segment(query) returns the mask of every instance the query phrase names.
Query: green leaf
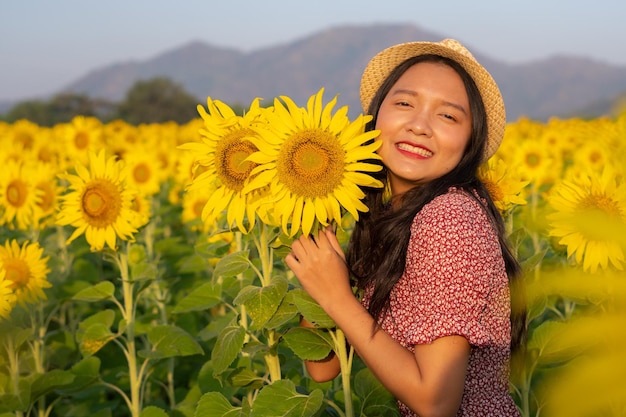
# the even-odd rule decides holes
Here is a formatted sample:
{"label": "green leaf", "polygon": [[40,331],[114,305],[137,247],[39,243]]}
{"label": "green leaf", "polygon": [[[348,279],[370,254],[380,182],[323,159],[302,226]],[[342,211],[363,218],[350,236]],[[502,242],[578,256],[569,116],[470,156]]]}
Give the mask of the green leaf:
{"label": "green leaf", "polygon": [[198,254],[191,254],[180,259],[176,264],[176,265],[180,273],[196,273],[206,271],[209,269],[209,264],[206,258]]}
{"label": "green leaf", "polygon": [[98,380],[100,368],[100,359],[95,356],[90,356],[77,363],[71,368],[71,372],[76,376],[71,384],[63,387],[58,391],[65,394],[75,392],[85,387]]}
{"label": "green leaf", "polygon": [[243,347],[245,335],[245,328],[238,326],[227,326],[220,334],[212,351],[211,356],[215,375],[220,374],[227,369],[237,356]]}
{"label": "green leaf", "polygon": [[234,407],[221,393],[215,392],[210,392],[203,395],[200,399],[194,415],[194,417],[241,417],[241,407]]}
{"label": "green leaf", "polygon": [[177,304],[173,310],[174,313],[180,313],[194,311],[202,311],[213,307],[222,302],[222,290],[221,285],[210,282],[206,282],[199,287],[193,290],[179,302]]}
{"label": "green leaf", "polygon": [[358,372],[354,377],[353,393],[360,399],[361,407],[361,416],[398,416],[399,413],[395,399],[389,392],[371,372],[367,367]]}
{"label": "green leaf", "polygon": [[261,389],[253,404],[251,417],[276,417],[280,416],[289,417],[293,416],[306,417],[315,415],[322,407],[324,395],[322,391],[318,389],[314,390],[310,395],[301,394],[296,391],[294,382],[290,380],[279,380]]}
{"label": "green leaf", "polygon": [[132,281],[150,280],[157,279],[158,271],[155,265],[150,263],[140,263],[131,267],[130,276]]}
{"label": "green leaf", "polygon": [[[12,341],[13,349],[17,352],[24,343],[32,337],[33,332],[33,328],[24,328],[16,326],[9,322],[0,320],[0,341],[5,343],[10,340]],[[13,354],[13,351],[8,353]]]}
{"label": "green leaf", "polygon": [[111,327],[114,321],[115,317],[115,312],[110,309],[106,309],[96,313],[79,323],[79,332],[76,334],[79,339],[81,332],[81,330],[85,330],[92,326],[97,324],[106,326],[107,328]]}
{"label": "green leaf", "polygon": [[116,338],[117,336],[111,332],[107,325],[100,323],[96,323],[87,328],[82,335],[79,347],[81,353],[85,356],[89,356],[94,354],[110,341]]}
{"label": "green leaf", "polygon": [[233,277],[246,271],[250,267],[249,255],[249,251],[240,251],[225,256],[219,260],[215,267],[213,274],[213,280],[216,281],[221,277]]}
{"label": "green leaf", "polygon": [[299,311],[307,321],[316,325],[321,328],[332,328],[337,327],[335,323],[311,296],[302,289],[298,288],[291,291],[292,292],[293,300]]}
{"label": "green leaf", "polygon": [[75,374],[69,371],[54,369],[40,375],[33,382],[31,386],[31,398],[35,400],[40,397],[57,389],[71,384],[75,378]]}
{"label": "green leaf", "polygon": [[299,327],[294,327],[284,334],[283,338],[287,346],[300,358],[306,360],[321,360],[327,357],[332,350],[334,346],[332,339],[328,332],[320,329]]}
{"label": "green leaf", "polygon": [[115,290],[114,284],[109,281],[102,281],[102,282],[86,288],[80,291],[72,297],[75,300],[86,301],[90,302],[113,298]]}
{"label": "green leaf", "polygon": [[234,387],[245,387],[248,389],[260,389],[265,383],[264,379],[257,375],[255,372],[248,368],[237,368],[228,376],[228,380],[230,384]]}
{"label": "green leaf", "polygon": [[290,293],[289,291],[286,296],[280,304],[278,308],[272,317],[266,322],[264,327],[268,329],[276,329],[285,324],[291,320],[298,315],[298,310],[296,306],[292,303],[287,301],[287,297]]}
{"label": "green leaf", "polygon": [[253,320],[249,327],[251,330],[264,328],[265,324],[274,314],[277,310],[287,291],[288,286],[286,282],[280,280],[265,287],[249,286],[242,289],[234,301],[235,305],[245,305],[248,314]]}
{"label": "green leaf", "polygon": [[198,354],[203,354],[204,352],[198,342],[191,335],[181,328],[173,325],[160,325],[151,329],[148,333],[148,338],[152,345],[152,350],[146,356],[152,359],[159,359],[180,356],[188,356]]}
{"label": "green leaf", "polygon": [[168,414],[162,409],[155,406],[148,406],[141,411],[140,417],[168,417]]}

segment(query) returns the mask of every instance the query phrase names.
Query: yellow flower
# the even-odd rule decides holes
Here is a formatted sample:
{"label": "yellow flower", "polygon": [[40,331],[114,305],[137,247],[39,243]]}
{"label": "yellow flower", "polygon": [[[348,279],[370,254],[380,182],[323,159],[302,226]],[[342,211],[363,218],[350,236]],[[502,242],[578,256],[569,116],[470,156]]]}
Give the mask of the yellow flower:
{"label": "yellow flower", "polygon": [[614,171],[607,166],[600,176],[592,171],[570,179],[565,179],[554,186],[547,200],[556,212],[547,216],[551,227],[549,234],[560,238],[559,243],[566,246],[568,257],[574,256],[576,263],[582,264],[584,270],[594,272],[600,267],[607,270],[609,262],[620,271],[623,267],[624,257],[624,232],[626,228],[626,184],[618,184],[615,179]]}
{"label": "yellow flower", "polygon": [[31,171],[20,162],[10,160],[5,163],[3,168],[0,172],[0,209],[2,213],[0,220],[0,224],[9,224],[10,228],[16,225],[19,230],[25,230],[34,224],[36,215],[37,205],[41,203],[41,191],[36,188],[32,182],[32,178]]}
{"label": "yellow flower", "polygon": [[106,159],[104,149],[97,154],[91,152],[89,158],[90,165],[88,169],[79,162],[75,167],[77,175],[65,173],[59,177],[70,182],[70,192],[60,197],[61,203],[61,210],[56,221],[60,225],[70,225],[76,228],[68,240],[68,244],[79,236],[84,233],[92,251],[104,249],[105,244],[115,251],[117,238],[124,240],[133,241],[136,229],[132,224],[134,217],[132,209],[132,202],[135,191],[129,188],[126,179],[126,172],[122,162],[113,157]]}
{"label": "yellow flower", "polygon": [[301,227],[303,234],[309,234],[317,220],[322,225],[328,225],[332,220],[340,224],[343,208],[357,220],[359,211],[364,212],[368,210],[361,200],[365,195],[360,187],[381,187],[382,183],[366,173],[380,171],[381,165],[365,161],[380,159],[375,152],[381,142],[374,141],[379,131],[364,132],[364,126],[372,117],[360,115],[352,123],[347,116],[348,107],[343,106],[333,116],[332,111],[337,101],[336,97],[324,106],[322,99],[324,88],[308,99],[307,109],[298,107],[289,97],[280,96],[286,106],[275,98],[273,112],[267,114],[268,122],[266,126],[257,128],[262,139],[251,139],[260,150],[247,159],[260,165],[250,173],[256,176],[246,188],[246,192],[269,186],[267,203],[271,204],[276,219],[280,220],[284,233],[294,236]]}
{"label": "yellow flower", "polygon": [[5,279],[11,283],[9,286],[13,291],[18,302],[22,304],[29,303],[35,303],[41,300],[45,300],[46,296],[43,290],[52,286],[47,280],[47,275],[50,271],[47,266],[48,257],[43,257],[43,250],[37,242],[32,243],[24,242],[21,247],[15,239],[11,241],[6,241],[4,246],[0,246],[0,269],[4,271],[5,275]]}
{"label": "yellow flower", "polygon": [[35,188],[39,194],[34,219],[34,226],[42,228],[48,225],[52,220],[58,205],[59,196],[62,190],[59,184],[57,174],[57,168],[49,163],[40,162],[30,171],[31,180]]}
{"label": "yellow flower", "polygon": [[87,164],[89,152],[96,152],[105,147],[104,146],[103,126],[101,121],[94,117],[79,116],[75,116],[70,123],[58,125],[58,129],[65,145],[65,153],[69,160],[73,162],[76,160],[83,164]]}
{"label": "yellow flower", "polygon": [[13,282],[6,278],[6,273],[4,269],[0,269],[0,319],[7,319],[14,306],[16,301],[16,297],[12,288]]}
{"label": "yellow flower", "polygon": [[207,232],[210,225],[201,221],[203,210],[213,190],[209,188],[196,188],[191,190],[187,190],[182,197],[182,221],[186,224],[190,224],[192,230],[201,230]]}
{"label": "yellow flower", "polygon": [[518,144],[513,155],[511,162],[511,166],[519,167],[521,178],[531,182],[538,186],[551,182],[553,175],[555,161],[553,156],[546,146],[539,137],[534,139],[528,139]]}
{"label": "yellow flower", "polygon": [[142,193],[138,192],[134,194],[131,203],[131,217],[130,222],[131,226],[137,229],[141,228],[149,222],[152,215],[152,206],[149,197]]}
{"label": "yellow flower", "polygon": [[478,174],[488,190],[493,200],[495,205],[502,214],[517,205],[524,205],[527,203],[525,198],[521,195],[524,189],[529,183],[528,181],[523,181],[509,170],[507,165],[500,157],[495,156],[489,160],[479,168]]}
{"label": "yellow flower", "polygon": [[160,171],[160,162],[154,149],[147,146],[137,146],[127,150],[124,154],[122,158],[128,170],[128,182],[142,194],[151,195],[157,194],[160,190],[162,182],[163,175]]}
{"label": "yellow flower", "polygon": [[[217,221],[226,209],[228,227],[235,225],[241,231],[245,233],[252,229],[255,222],[254,206],[248,203],[248,196],[242,192],[248,181],[251,171],[257,165],[246,159],[258,149],[249,139],[257,134],[251,127],[262,121],[261,116],[263,112],[259,105],[259,98],[255,99],[244,116],[237,116],[229,106],[218,100],[213,100],[209,97],[207,101],[208,112],[199,104],[198,110],[204,122],[204,128],[200,132],[203,142],[191,142],[180,145],[179,148],[192,151],[195,156],[195,163],[200,173],[192,178],[187,190],[202,189],[213,190],[203,209],[202,219],[210,227]],[[246,217],[248,221],[248,227],[243,223]]]}

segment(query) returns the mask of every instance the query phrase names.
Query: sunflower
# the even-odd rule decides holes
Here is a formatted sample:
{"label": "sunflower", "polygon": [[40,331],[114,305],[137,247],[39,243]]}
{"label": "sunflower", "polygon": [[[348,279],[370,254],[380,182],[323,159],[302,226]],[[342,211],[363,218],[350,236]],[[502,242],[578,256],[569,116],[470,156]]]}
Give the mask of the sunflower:
{"label": "sunflower", "polygon": [[16,301],[16,297],[14,292],[12,288],[14,282],[6,279],[6,271],[0,267],[0,319],[7,319]]}
{"label": "sunflower", "polygon": [[[547,146],[542,142],[551,136],[548,132],[544,132],[541,138],[527,139],[518,144],[514,152],[511,162],[512,166],[519,167],[521,178],[533,183],[538,187],[545,184],[551,184],[556,176],[560,175],[560,166],[552,153],[549,151]],[[558,169],[555,165],[559,165]]]}
{"label": "sunflower", "polygon": [[624,261],[624,232],[626,228],[626,184],[617,182],[613,170],[607,166],[601,175],[591,171],[562,181],[554,186],[548,198],[548,202],[555,211],[548,215],[551,229],[548,234],[560,238],[559,243],[566,246],[568,257],[574,257],[577,264],[582,264],[584,270],[595,272],[599,266],[607,270],[609,262],[616,268],[622,270]]}
{"label": "sunflower", "polygon": [[71,122],[57,125],[58,132],[64,143],[65,147],[65,153],[69,160],[73,161],[77,160],[84,164],[88,163],[90,151],[97,152],[105,146],[102,123],[98,118],[79,115],[74,117]]}
{"label": "sunflower", "polygon": [[[250,139],[258,134],[251,127],[263,121],[264,110],[260,107],[258,98],[253,100],[249,109],[244,116],[239,116],[226,104],[218,100],[213,100],[209,97],[207,101],[208,112],[199,104],[198,110],[204,122],[204,128],[200,130],[202,142],[191,142],[180,145],[179,149],[190,150],[194,155],[194,162],[199,168],[190,170],[195,173],[201,172],[192,178],[187,190],[202,189],[214,190],[202,210],[202,220],[210,226],[217,222],[225,210],[228,227],[235,225],[241,232],[248,233],[255,224],[254,206],[248,204],[248,196],[243,190],[256,164],[246,159],[258,149]],[[246,217],[248,221],[248,227],[243,223]]]}
{"label": "sunflower", "polygon": [[207,233],[210,225],[201,221],[203,210],[213,191],[209,188],[196,188],[191,190],[187,190],[182,197],[182,214],[181,214],[183,223],[190,224],[191,230],[201,230]]}
{"label": "sunflower", "polygon": [[524,189],[530,182],[519,179],[517,175],[508,170],[508,166],[503,160],[496,156],[490,159],[479,168],[478,175],[485,185],[494,201],[494,203],[501,213],[505,213],[517,205],[524,205],[527,203],[525,198],[521,195]]}
{"label": "sunflower", "polygon": [[365,196],[360,187],[381,187],[382,183],[365,173],[380,171],[381,165],[364,161],[381,159],[375,152],[381,143],[374,141],[379,131],[364,132],[364,126],[372,117],[360,115],[352,123],[347,116],[348,107],[343,106],[333,116],[332,112],[337,100],[337,96],[324,106],[322,99],[324,88],[308,99],[306,109],[298,107],[289,97],[281,96],[282,101],[275,99],[272,113],[267,113],[268,125],[256,129],[260,133],[261,139],[251,139],[260,150],[247,159],[258,165],[251,173],[256,176],[247,187],[245,191],[269,187],[269,199],[274,211],[274,217],[280,221],[284,232],[293,237],[301,227],[303,234],[309,234],[317,220],[322,225],[328,225],[330,221],[340,222],[343,210],[348,212],[357,220],[359,211],[364,212],[369,209],[360,200]]}
{"label": "sunflower", "polygon": [[129,149],[125,152],[122,158],[124,161],[128,171],[128,182],[141,193],[149,196],[159,193],[164,175],[160,172],[161,168],[160,162],[153,147],[143,146],[138,146]]}
{"label": "sunflower", "polygon": [[150,199],[151,197],[139,192],[135,192],[131,202],[131,211],[132,215],[130,221],[131,226],[137,229],[141,228],[149,222],[152,216],[152,207]]}
{"label": "sunflower", "polygon": [[47,226],[52,220],[58,204],[58,199],[62,189],[58,182],[57,173],[57,167],[49,163],[38,162],[36,168],[30,170],[30,175],[31,181],[38,193],[39,198],[34,213],[34,226],[41,228]]}
{"label": "sunflower", "polygon": [[0,210],[2,210],[2,215],[0,218],[0,224],[7,224],[11,227],[17,226],[18,229],[25,230],[34,225],[36,216],[37,207],[41,202],[41,191],[36,188],[32,182],[32,176],[33,172],[21,162],[10,160],[5,162],[4,167],[0,176]]}
{"label": "sunflower", "polygon": [[132,224],[134,216],[132,209],[132,203],[135,191],[128,187],[126,180],[127,174],[122,161],[117,160],[116,157],[105,158],[105,151],[101,149],[99,153],[89,153],[89,170],[79,162],[75,165],[76,175],[66,173],[59,176],[68,181],[70,192],[60,197],[61,203],[61,209],[57,219],[58,225],[70,225],[76,228],[68,240],[68,244],[84,233],[92,251],[102,250],[106,244],[115,251],[117,238],[124,240],[133,241],[136,229]]}
{"label": "sunflower", "polygon": [[47,275],[50,271],[47,265],[49,257],[43,257],[43,250],[37,242],[30,243],[24,242],[21,247],[15,239],[14,240],[5,242],[4,246],[0,246],[0,268],[5,272],[5,280],[11,282],[9,286],[14,292],[17,302],[22,304],[29,303],[35,303],[40,300],[44,300],[47,298],[42,289],[51,287],[51,285],[47,280]]}

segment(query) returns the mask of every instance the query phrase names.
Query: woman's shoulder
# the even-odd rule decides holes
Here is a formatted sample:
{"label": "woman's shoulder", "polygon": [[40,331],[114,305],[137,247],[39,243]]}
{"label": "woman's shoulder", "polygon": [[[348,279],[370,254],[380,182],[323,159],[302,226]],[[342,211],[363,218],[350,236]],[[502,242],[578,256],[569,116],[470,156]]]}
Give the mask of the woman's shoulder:
{"label": "woman's shoulder", "polygon": [[443,212],[448,215],[452,212],[458,212],[459,214],[474,215],[478,212],[483,212],[484,207],[481,207],[480,201],[478,195],[472,195],[466,190],[450,187],[447,192],[437,196],[423,207],[420,213],[423,214],[435,214]]}

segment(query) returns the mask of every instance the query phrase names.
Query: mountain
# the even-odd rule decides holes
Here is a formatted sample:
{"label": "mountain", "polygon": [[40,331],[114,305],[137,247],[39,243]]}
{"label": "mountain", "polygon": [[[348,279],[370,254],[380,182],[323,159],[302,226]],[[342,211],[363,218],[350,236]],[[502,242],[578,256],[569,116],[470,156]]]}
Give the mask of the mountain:
{"label": "mountain", "polygon": [[[199,103],[204,103],[207,96],[232,104],[248,105],[256,96],[267,99],[286,94],[303,106],[307,98],[325,86],[326,100],[338,93],[338,105],[349,105],[352,113],[361,112],[358,96],[358,87],[362,70],[375,53],[393,44],[414,40],[436,41],[447,37],[443,34],[426,31],[409,24],[380,24],[376,25],[349,25],[334,27],[303,38],[272,47],[246,53],[233,49],[216,47],[203,42],[193,42],[163,53],[149,60],[118,63],[93,71],[64,88],[63,92],[82,93],[94,97],[118,101],[123,99],[127,90],[137,81],[163,76],[178,82],[189,92],[198,97]],[[555,56],[548,59],[519,65],[508,64],[484,55],[470,44],[466,44],[479,61],[490,71],[500,86],[507,108],[507,120],[513,121],[523,116],[541,120],[554,116],[570,116],[599,102],[606,101],[626,92],[626,68],[574,56]]]}

